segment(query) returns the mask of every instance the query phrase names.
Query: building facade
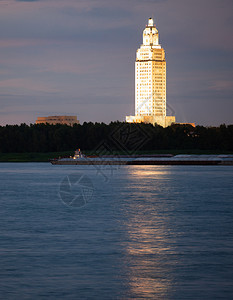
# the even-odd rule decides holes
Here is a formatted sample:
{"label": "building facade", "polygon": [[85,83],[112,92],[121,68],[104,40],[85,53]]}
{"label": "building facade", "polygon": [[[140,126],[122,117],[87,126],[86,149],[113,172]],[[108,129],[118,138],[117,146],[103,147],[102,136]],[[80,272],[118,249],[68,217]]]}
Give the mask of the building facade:
{"label": "building facade", "polygon": [[47,123],[52,125],[59,124],[65,124],[71,126],[73,126],[75,124],[79,124],[79,120],[77,120],[77,116],[50,116],[46,117],[38,117],[36,121],[36,124],[45,124]]}
{"label": "building facade", "polygon": [[143,32],[143,43],[137,51],[136,55],[135,70],[135,116],[126,116],[126,122],[131,122],[140,123],[140,122],[156,124],[166,127],[175,122],[175,116],[166,116],[166,67],[165,52],[159,43],[159,34],[152,18],[150,18],[146,27]]}

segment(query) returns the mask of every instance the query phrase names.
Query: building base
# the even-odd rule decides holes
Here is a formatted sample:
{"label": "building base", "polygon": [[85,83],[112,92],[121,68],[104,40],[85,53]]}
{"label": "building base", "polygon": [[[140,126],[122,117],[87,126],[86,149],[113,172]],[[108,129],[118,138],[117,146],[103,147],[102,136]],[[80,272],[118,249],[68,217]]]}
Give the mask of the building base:
{"label": "building base", "polygon": [[156,124],[161,126],[163,127],[167,127],[175,123],[175,116],[168,116],[164,117],[154,116],[126,116],[126,122],[129,123],[143,123],[156,125]]}

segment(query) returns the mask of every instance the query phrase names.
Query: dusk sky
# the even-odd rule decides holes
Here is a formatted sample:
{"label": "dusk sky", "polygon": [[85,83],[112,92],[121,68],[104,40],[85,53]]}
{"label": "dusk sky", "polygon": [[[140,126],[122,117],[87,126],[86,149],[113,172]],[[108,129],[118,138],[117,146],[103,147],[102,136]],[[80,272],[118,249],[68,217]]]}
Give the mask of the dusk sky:
{"label": "dusk sky", "polygon": [[167,69],[167,94],[168,114],[175,114],[177,122],[194,122],[200,125],[208,125],[233,124],[233,0],[69,0],[0,0],[0,125],[27,123],[34,123],[38,116],[61,115],[76,115],[81,123],[85,121],[99,122],[124,121],[126,115],[134,115],[134,70],[135,54],[142,41],[142,34],[149,17],[153,17],[160,34],[160,42],[166,53]]}

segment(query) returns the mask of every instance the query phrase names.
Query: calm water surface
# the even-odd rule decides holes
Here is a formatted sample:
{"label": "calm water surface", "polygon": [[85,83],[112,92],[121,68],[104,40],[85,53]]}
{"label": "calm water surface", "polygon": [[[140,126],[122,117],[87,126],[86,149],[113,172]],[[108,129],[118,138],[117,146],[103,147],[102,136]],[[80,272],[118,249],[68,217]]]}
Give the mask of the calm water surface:
{"label": "calm water surface", "polygon": [[1,163],[0,168],[0,299],[233,299],[233,167],[229,166],[124,166],[100,169],[90,166],[55,166],[45,163]]}

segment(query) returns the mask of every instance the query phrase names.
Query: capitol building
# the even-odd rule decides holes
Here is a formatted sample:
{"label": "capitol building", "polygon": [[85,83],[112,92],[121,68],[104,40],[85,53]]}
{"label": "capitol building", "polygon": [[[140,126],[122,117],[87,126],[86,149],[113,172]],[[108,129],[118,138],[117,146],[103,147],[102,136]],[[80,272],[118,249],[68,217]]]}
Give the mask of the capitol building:
{"label": "capitol building", "polygon": [[166,67],[165,52],[159,43],[159,34],[152,18],[150,18],[146,27],[143,32],[143,43],[137,51],[136,55],[135,70],[135,116],[126,116],[126,122],[133,123],[150,123],[154,125],[157,124],[163,127],[169,126],[173,123],[175,123],[175,116],[166,116]]}

